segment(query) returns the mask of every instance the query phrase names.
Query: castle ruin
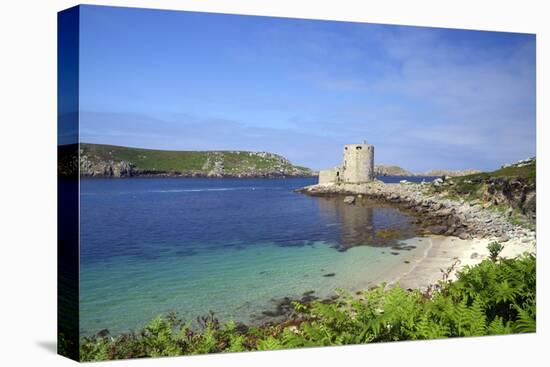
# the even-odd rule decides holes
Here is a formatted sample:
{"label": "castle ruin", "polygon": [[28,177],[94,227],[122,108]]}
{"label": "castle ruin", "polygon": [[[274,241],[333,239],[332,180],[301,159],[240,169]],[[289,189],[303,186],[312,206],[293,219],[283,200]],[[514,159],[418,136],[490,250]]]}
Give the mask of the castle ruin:
{"label": "castle ruin", "polygon": [[343,157],[343,162],[340,166],[327,170],[321,170],[319,173],[319,184],[336,183],[348,183],[355,184],[368,182],[374,180],[374,146],[368,144],[366,140],[361,144],[349,144],[344,146]]}

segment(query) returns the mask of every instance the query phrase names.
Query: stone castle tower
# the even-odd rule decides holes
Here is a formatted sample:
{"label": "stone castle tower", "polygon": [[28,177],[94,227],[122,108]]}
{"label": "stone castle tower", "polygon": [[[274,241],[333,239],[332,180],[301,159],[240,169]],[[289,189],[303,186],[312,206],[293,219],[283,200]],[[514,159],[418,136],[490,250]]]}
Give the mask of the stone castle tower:
{"label": "stone castle tower", "polygon": [[342,165],[330,170],[321,170],[319,173],[319,183],[362,183],[374,180],[374,146],[368,144],[366,140],[361,144],[350,144],[344,146],[343,155],[343,161]]}
{"label": "stone castle tower", "polygon": [[344,160],[341,169],[342,182],[347,183],[361,183],[370,181],[374,179],[374,147],[365,141],[363,144],[355,144],[345,145],[343,154]]}

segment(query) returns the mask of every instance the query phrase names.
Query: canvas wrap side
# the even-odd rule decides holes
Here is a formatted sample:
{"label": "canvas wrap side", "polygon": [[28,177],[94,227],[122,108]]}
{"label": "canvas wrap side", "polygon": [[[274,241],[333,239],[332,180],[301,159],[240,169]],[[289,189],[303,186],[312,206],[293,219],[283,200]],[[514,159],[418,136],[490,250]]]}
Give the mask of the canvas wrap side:
{"label": "canvas wrap side", "polygon": [[79,356],[79,171],[78,167],[79,153],[79,122],[78,118],[79,100],[79,7],[74,7],[58,13],[58,165],[57,200],[58,246],[57,250],[58,272],[58,353],[66,357],[79,361]]}

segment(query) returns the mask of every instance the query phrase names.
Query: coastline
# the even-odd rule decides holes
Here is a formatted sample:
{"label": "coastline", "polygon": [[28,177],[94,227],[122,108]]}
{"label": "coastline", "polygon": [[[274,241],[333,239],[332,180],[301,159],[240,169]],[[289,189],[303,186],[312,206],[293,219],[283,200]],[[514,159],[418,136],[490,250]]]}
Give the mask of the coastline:
{"label": "coastline", "polygon": [[[312,185],[295,191],[306,191],[315,196],[331,196],[338,200],[343,200],[347,196],[354,195],[354,202],[348,205],[359,205],[364,200],[377,200],[387,205],[396,207],[405,211],[412,210],[417,220],[427,219],[430,223],[429,227],[421,229],[419,236],[399,240],[399,246],[405,252],[407,245],[415,245],[415,241],[423,241],[422,253],[414,254],[414,257],[394,256],[397,262],[377,278],[364,279],[364,283],[342,288],[351,293],[360,292],[378,286],[383,283],[389,288],[397,284],[406,289],[417,289],[424,290],[442,280],[442,269],[446,270],[458,260],[458,264],[449,275],[449,279],[455,279],[457,271],[468,265],[474,265],[487,258],[488,252],[486,245],[492,241],[506,239],[501,257],[515,257],[524,253],[536,251],[534,231],[507,224],[498,214],[475,205],[458,201],[454,202],[446,199],[423,194],[422,184],[394,184],[374,182],[369,184],[353,185]],[[307,291],[303,294],[288,295],[283,298],[272,299],[275,309],[268,307],[258,311],[268,317],[258,317],[257,322],[252,322],[251,326],[258,326],[264,322],[278,324],[288,319],[293,313],[292,300],[307,303],[315,300],[329,302],[335,298]],[[429,232],[432,226],[444,227],[446,233],[452,229],[452,234],[438,235]],[[479,226],[483,227],[483,231],[479,231]],[[456,236],[457,231],[463,236]],[[425,246],[429,240],[429,247]]]}
{"label": "coastline", "polygon": [[514,258],[526,253],[536,254],[536,230],[510,223],[505,213],[491,210],[477,202],[466,202],[462,199],[452,200],[442,195],[428,193],[428,184],[402,183],[390,184],[377,181],[361,184],[318,184],[304,187],[295,191],[312,196],[336,196],[345,198],[350,205],[356,205],[360,201],[365,199],[376,200],[396,206],[401,210],[412,212],[418,217],[417,222],[421,227],[421,235],[430,241],[430,245],[426,250],[423,256],[415,260],[413,266],[403,266],[386,286],[398,285],[406,289],[426,289],[442,279],[443,271],[449,270],[448,279],[455,280],[458,272],[466,267],[478,264],[489,256],[487,245],[496,240],[504,245],[500,258]]}

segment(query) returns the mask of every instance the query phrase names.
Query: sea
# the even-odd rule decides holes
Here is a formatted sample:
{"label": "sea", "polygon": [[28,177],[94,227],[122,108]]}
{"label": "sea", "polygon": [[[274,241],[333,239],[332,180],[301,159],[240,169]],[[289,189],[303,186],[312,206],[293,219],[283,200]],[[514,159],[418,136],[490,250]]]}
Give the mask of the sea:
{"label": "sea", "polygon": [[[175,311],[180,317],[191,322],[212,311],[219,319],[253,324],[266,321],[265,311],[273,308],[277,301],[285,297],[300,298],[306,291],[322,299],[334,295],[336,291],[354,292],[384,282],[391,282],[398,274],[406,272],[426,250],[427,242],[416,236],[411,215],[380,203],[363,200],[354,205],[344,204],[341,197],[324,198],[295,193],[294,189],[316,183],[316,178],[246,179],[150,178],[110,179],[84,178],[80,184],[80,334],[88,337],[106,328],[113,335],[142,327],[155,316]],[[434,177],[380,177],[385,182],[432,180]]]}

